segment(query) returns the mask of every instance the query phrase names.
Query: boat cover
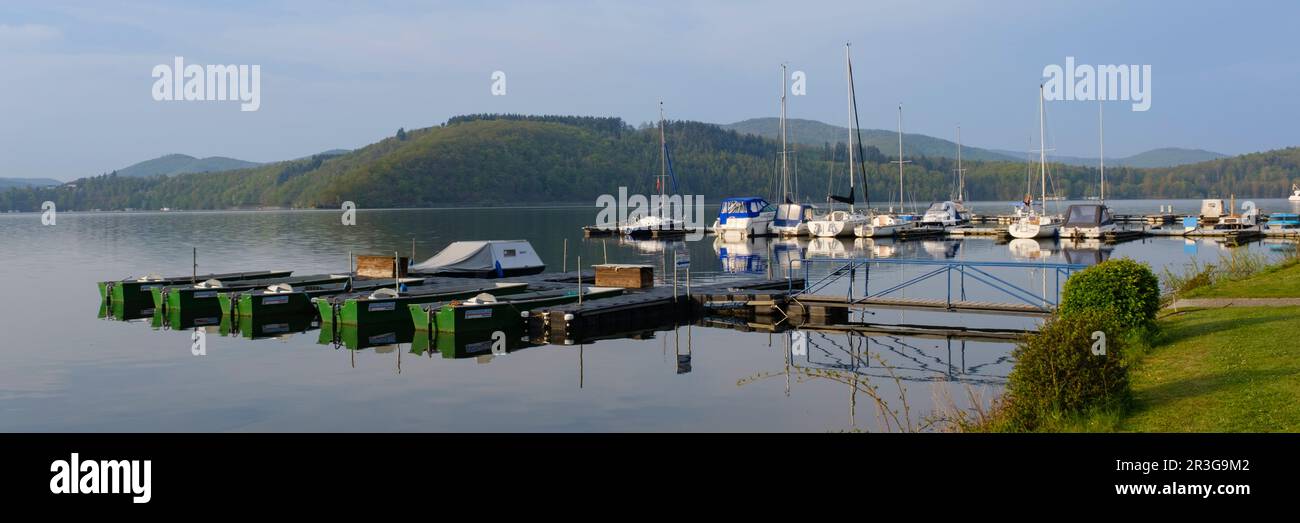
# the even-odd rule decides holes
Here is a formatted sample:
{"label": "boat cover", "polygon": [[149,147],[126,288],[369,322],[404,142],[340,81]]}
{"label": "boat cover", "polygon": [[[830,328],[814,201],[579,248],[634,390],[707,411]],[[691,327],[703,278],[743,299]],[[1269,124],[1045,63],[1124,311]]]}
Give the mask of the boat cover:
{"label": "boat cover", "polygon": [[432,257],[411,267],[412,273],[474,274],[540,268],[545,266],[527,240],[494,240],[492,241],[466,241],[454,242]]}
{"label": "boat cover", "polygon": [[1065,221],[1065,228],[1075,227],[1084,228],[1097,227],[1114,223],[1109,210],[1106,206],[1098,204],[1077,204],[1069,206]]}

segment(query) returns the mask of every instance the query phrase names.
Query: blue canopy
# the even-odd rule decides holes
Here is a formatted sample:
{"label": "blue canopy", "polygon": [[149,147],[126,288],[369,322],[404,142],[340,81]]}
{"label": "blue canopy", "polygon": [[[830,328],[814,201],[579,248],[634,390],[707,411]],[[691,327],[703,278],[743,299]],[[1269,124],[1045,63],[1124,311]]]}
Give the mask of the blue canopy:
{"label": "blue canopy", "polygon": [[760,197],[736,197],[734,198],[726,198],[722,202],[719,214],[719,222],[725,224],[728,218],[751,218],[759,215],[764,209],[770,205],[766,200]]}

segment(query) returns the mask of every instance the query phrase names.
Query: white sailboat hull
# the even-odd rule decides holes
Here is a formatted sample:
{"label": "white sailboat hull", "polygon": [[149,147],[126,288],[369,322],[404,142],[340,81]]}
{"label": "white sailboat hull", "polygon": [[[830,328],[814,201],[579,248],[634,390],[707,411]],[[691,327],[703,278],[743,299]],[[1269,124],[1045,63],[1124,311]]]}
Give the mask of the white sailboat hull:
{"label": "white sailboat hull", "polygon": [[853,236],[857,227],[870,223],[865,216],[853,215],[837,219],[830,219],[816,220],[808,222],[808,229],[811,236],[818,237],[834,237]]}
{"label": "white sailboat hull", "polygon": [[899,230],[909,228],[913,224],[907,224],[874,225],[868,224],[859,225],[854,231],[856,236],[866,238],[889,237],[895,236]]}
{"label": "white sailboat hull", "polygon": [[1058,232],[1059,228],[1059,224],[1051,222],[1023,219],[1010,225],[1009,232],[1012,237],[1020,239],[1049,238],[1055,236]]}
{"label": "white sailboat hull", "polygon": [[769,229],[771,233],[783,238],[787,238],[807,236],[809,235],[808,225],[807,222],[802,222],[794,226],[783,226],[771,225]]}

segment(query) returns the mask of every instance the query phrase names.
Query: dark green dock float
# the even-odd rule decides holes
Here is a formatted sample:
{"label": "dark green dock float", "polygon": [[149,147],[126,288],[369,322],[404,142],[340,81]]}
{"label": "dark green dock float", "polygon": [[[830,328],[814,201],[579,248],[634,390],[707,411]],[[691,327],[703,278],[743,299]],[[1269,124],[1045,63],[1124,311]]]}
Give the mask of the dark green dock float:
{"label": "dark green dock float", "polygon": [[264,270],[200,275],[196,276],[127,278],[120,280],[98,282],[98,287],[101,299],[109,299],[116,303],[123,303],[129,306],[135,303],[147,303],[152,299],[151,295],[154,288],[164,286],[190,284],[214,279],[225,282],[289,277],[293,271],[280,271]]}
{"label": "dark green dock float", "polygon": [[[459,303],[411,304],[409,308],[416,331],[459,332],[489,332],[521,326],[526,321],[520,315],[536,308],[577,302],[579,297],[577,288],[525,292],[506,296],[488,301],[481,301],[475,298]],[[594,300],[621,295],[625,289],[612,287],[587,287],[582,290],[583,300]]]}
{"label": "dark green dock float", "polygon": [[311,275],[296,277],[285,277],[227,282],[216,280],[214,284],[207,281],[197,284],[189,284],[177,286],[157,286],[152,289],[155,308],[165,308],[167,311],[193,309],[221,311],[219,294],[262,288],[280,284],[295,285],[312,285],[347,282],[349,275]]}
{"label": "dark green dock float", "polygon": [[412,324],[408,305],[469,298],[484,293],[496,295],[505,295],[527,291],[528,283],[469,283],[451,284],[439,282],[434,284],[408,287],[404,292],[394,293],[389,289],[381,289],[372,293],[354,293],[323,297],[313,299],[323,323],[338,323],[346,325],[356,325],[374,322],[403,322]]}
{"label": "dark green dock float", "polygon": [[352,292],[365,292],[398,285],[420,285],[425,282],[425,278],[402,278],[399,282],[389,278],[355,278],[350,281],[306,285],[301,287],[252,289],[219,294],[219,302],[221,310],[224,314],[241,318],[252,318],[315,315],[316,308],[312,301],[315,298]]}

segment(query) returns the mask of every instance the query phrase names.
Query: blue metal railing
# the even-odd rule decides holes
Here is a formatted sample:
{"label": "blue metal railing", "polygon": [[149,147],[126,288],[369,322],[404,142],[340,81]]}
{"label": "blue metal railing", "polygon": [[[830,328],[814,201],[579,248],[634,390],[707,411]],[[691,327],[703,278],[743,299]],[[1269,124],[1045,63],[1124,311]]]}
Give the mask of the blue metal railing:
{"label": "blue metal railing", "polygon": [[[883,290],[855,299],[853,295],[854,286],[849,284],[846,298],[852,303],[882,297],[942,275],[946,277],[946,304],[951,307],[954,301],[954,271],[957,276],[957,297],[961,302],[967,299],[967,279],[982,283],[989,287],[1026,304],[1036,307],[1045,312],[1050,312],[1059,302],[1062,283],[1072,274],[1088,266],[1081,264],[1034,262],[1010,262],[910,259],[868,258],[802,258],[799,265],[804,272],[805,289],[795,291],[791,282],[791,297],[818,292],[846,276],[855,276],[858,269],[864,269],[870,278],[870,266],[881,265],[934,267],[932,269],[895,284]],[[1052,271],[1055,281],[1054,287],[1055,299],[1049,299],[1045,289],[1042,296],[991,273],[988,269],[1008,269]],[[835,265],[828,274],[813,282],[810,275],[814,264],[831,264]],[[794,268],[790,267],[788,276],[793,283]]]}

